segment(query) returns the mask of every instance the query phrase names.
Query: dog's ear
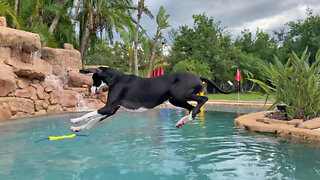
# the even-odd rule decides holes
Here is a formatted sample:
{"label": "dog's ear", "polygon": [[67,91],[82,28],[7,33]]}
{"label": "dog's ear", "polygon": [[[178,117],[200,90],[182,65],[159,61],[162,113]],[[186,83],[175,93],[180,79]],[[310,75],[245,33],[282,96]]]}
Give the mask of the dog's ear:
{"label": "dog's ear", "polygon": [[78,71],[83,74],[94,73],[98,73],[102,70],[95,68],[92,68],[88,69],[83,69]]}

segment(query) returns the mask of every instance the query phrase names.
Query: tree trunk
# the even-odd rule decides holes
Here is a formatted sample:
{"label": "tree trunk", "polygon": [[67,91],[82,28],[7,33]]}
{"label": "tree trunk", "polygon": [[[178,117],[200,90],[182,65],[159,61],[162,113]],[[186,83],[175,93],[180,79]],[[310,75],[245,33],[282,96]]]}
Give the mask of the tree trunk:
{"label": "tree trunk", "polygon": [[81,0],[77,0],[76,6],[75,13],[72,19],[73,21],[74,22],[75,22],[78,15],[79,10],[80,6],[80,4]]}
{"label": "tree trunk", "polygon": [[81,54],[82,59],[82,63],[83,65],[85,64],[83,56],[84,54],[85,42],[87,27],[87,20],[84,20],[86,19],[82,17],[80,20],[79,36],[79,50]]}
{"label": "tree trunk", "polygon": [[[50,33],[53,34],[54,31],[60,18],[60,14],[57,14],[54,18],[49,28]],[[63,6],[64,0],[60,0],[58,3],[61,7],[62,4]]]}
{"label": "tree trunk", "polygon": [[95,33],[95,31],[90,31],[89,35],[88,36],[86,44],[84,50],[83,54],[82,59],[85,64],[86,60],[88,53],[89,48],[92,38]]}
{"label": "tree trunk", "polygon": [[130,45],[128,49],[129,59],[129,74],[132,74],[132,70],[133,60],[133,49]]}
{"label": "tree trunk", "polygon": [[129,74],[132,74],[132,59],[129,59]]}
{"label": "tree trunk", "polygon": [[156,34],[155,39],[152,50],[151,58],[149,64],[149,68],[148,72],[147,77],[150,78],[153,70],[153,62],[155,54],[156,49],[158,44],[158,42],[160,31],[161,30],[157,29],[157,33]]}
{"label": "tree trunk", "polygon": [[138,76],[139,76],[138,61],[138,46],[139,32],[141,16],[143,11],[144,5],[144,0],[139,0],[137,9],[138,9],[137,19],[136,30],[134,42],[134,61],[135,75]]}
{"label": "tree trunk", "polygon": [[[14,13],[17,17],[18,13],[19,0],[15,0],[14,9]],[[13,21],[11,27],[14,28],[16,27],[15,23]]]}
{"label": "tree trunk", "polygon": [[60,16],[60,14],[59,14],[55,16],[49,28],[50,33],[53,34],[54,31],[59,20]]}
{"label": "tree trunk", "polygon": [[139,12],[138,14],[138,18],[137,22],[136,31],[134,43],[134,61],[135,75],[138,76],[139,76],[138,61],[138,48],[137,50],[138,46],[139,30],[141,15],[141,13],[139,17]]}

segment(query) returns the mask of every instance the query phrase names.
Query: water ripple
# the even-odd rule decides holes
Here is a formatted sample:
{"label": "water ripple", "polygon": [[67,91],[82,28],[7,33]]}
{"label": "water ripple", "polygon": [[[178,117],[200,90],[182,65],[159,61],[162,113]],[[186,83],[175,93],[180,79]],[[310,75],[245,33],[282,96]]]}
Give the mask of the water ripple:
{"label": "water ripple", "polygon": [[56,141],[45,141],[34,144],[35,140],[54,135],[55,136],[69,134],[69,119],[80,114],[74,114],[45,117],[48,119],[39,118],[0,124],[0,174],[13,179],[67,179],[119,179],[317,179],[320,174],[319,169],[320,165],[319,148],[281,141],[269,136],[249,136],[246,132],[240,131],[231,125],[236,114],[210,111],[204,113],[203,121],[199,116],[192,122],[179,129],[175,128],[175,123],[186,114],[183,110],[165,108],[138,114],[121,111],[113,117],[101,122],[98,126],[89,131],[83,131],[90,136],[86,138],[75,138]]}

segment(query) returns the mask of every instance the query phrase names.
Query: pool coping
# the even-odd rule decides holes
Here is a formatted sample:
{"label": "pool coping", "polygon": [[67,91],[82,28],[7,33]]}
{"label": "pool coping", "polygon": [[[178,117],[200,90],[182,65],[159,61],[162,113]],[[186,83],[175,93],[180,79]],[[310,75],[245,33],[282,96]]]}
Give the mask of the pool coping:
{"label": "pool coping", "polygon": [[250,131],[254,132],[263,133],[270,133],[275,134],[281,137],[297,138],[306,140],[319,141],[320,141],[320,129],[306,129],[295,127],[297,123],[300,123],[304,121],[301,119],[294,119],[290,121],[277,120],[268,118],[265,117],[266,114],[271,112],[273,111],[263,111],[261,112],[252,113],[244,115],[243,115],[239,117],[234,120],[234,126]]}
{"label": "pool coping", "polygon": [[[272,103],[268,101],[265,105],[265,101],[243,101],[225,100],[209,100],[204,104],[206,105],[210,105],[227,106],[238,106],[259,107],[267,107],[267,108],[271,106],[272,104]],[[158,106],[174,106],[168,102],[166,102]],[[194,105],[197,103],[193,101],[189,103]]]}
{"label": "pool coping", "polygon": [[[204,104],[207,105],[226,106],[234,106],[253,107],[265,107],[267,108],[271,106],[272,105],[269,101],[266,105],[264,102],[265,101],[243,101],[225,100],[209,100]],[[88,112],[96,109],[88,109],[90,110],[79,111],[75,111],[61,112],[48,114],[38,115],[30,115],[23,117],[12,119],[4,120],[0,121],[0,122],[9,121],[13,121],[18,120],[35,117],[39,117],[44,116],[61,114],[72,113],[79,113]],[[172,104],[168,102],[165,102],[154,108],[159,108],[169,106],[173,106]],[[196,105],[196,102],[193,101],[188,103],[191,103],[189,104]]]}

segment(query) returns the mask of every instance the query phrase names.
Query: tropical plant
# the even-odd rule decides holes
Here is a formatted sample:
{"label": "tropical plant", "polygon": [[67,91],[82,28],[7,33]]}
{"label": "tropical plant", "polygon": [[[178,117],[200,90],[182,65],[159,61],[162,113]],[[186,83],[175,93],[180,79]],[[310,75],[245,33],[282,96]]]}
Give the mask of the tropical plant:
{"label": "tropical plant", "polygon": [[163,30],[171,26],[169,24],[167,21],[170,16],[171,15],[165,14],[165,10],[163,6],[161,6],[157,15],[156,20],[158,26],[157,27],[156,34],[154,40],[153,46],[152,49],[151,56],[149,64],[149,68],[147,77],[150,77],[152,73],[153,69],[153,61],[155,57],[155,53],[158,45],[158,39],[162,37],[162,33],[161,30]]}
{"label": "tropical plant", "polygon": [[[126,48],[128,53],[129,74],[132,74],[132,65],[134,57],[134,45],[135,33],[136,33],[133,29],[129,28],[127,32],[125,29],[120,28],[116,28],[119,33]],[[145,30],[144,30],[140,32],[139,31],[138,42],[144,42],[147,40],[142,36],[145,34]]]}
{"label": "tropical plant", "polygon": [[20,29],[21,24],[18,19],[17,15],[15,11],[16,10],[12,8],[7,0],[0,0],[0,16],[5,16],[9,18],[8,20],[11,21],[14,26],[18,29]]}
{"label": "tropical plant", "polygon": [[136,28],[134,40],[134,49],[133,47],[134,53],[134,61],[135,75],[139,76],[138,59],[138,46],[139,40],[138,42],[139,37],[140,21],[143,13],[147,14],[150,18],[153,18],[153,16],[150,11],[144,4],[144,0],[139,0],[137,8],[137,17]]}
{"label": "tropical plant", "polygon": [[[79,35],[79,43],[80,51],[82,56],[83,62],[85,62],[88,52],[95,44],[95,40],[99,39],[103,39],[108,42],[113,43],[113,31],[117,26],[122,28],[127,27],[132,28],[132,26],[130,10],[134,9],[131,0],[120,0],[116,1],[108,0],[95,1],[91,0],[86,0],[83,5],[81,10],[78,16],[80,22]],[[104,31],[106,35],[102,35]]]}
{"label": "tropical plant", "polygon": [[317,53],[313,64],[309,66],[309,61],[310,53],[307,53],[307,47],[302,54],[301,59],[292,51],[292,57],[284,65],[276,56],[274,64],[269,63],[269,66],[262,65],[267,73],[268,78],[270,82],[270,85],[258,80],[254,79],[249,79],[252,81],[259,84],[262,89],[269,95],[274,92],[275,96],[275,100],[273,104],[270,108],[274,108],[277,104],[281,103],[286,105],[287,113],[294,118],[302,118],[306,120],[319,116],[320,110],[320,49]]}
{"label": "tropical plant", "polygon": [[241,91],[244,92],[251,91],[256,88],[255,84],[248,80],[248,78],[253,78],[258,79],[264,81],[266,80],[265,75],[263,68],[260,64],[265,62],[254,54],[248,54],[244,52],[238,52],[239,56],[237,61],[236,64],[232,66],[233,73],[234,71],[235,73],[238,68],[241,72],[242,79],[241,82]]}
{"label": "tropical plant", "polygon": [[204,77],[211,77],[213,73],[211,71],[207,63],[201,62],[199,62],[195,60],[182,60],[184,61],[180,61],[176,64],[175,64],[173,68],[172,67],[173,72],[186,72],[184,71],[190,72],[197,75]]}
{"label": "tropical plant", "polygon": [[190,59],[194,60],[198,62],[206,63],[214,74],[217,80],[224,82],[234,78],[233,69],[232,71],[231,67],[236,64],[237,58],[238,57],[236,49],[231,39],[231,36],[225,28],[221,27],[220,22],[216,22],[212,17],[208,17],[204,14],[199,15],[193,15],[194,23],[193,27],[183,26],[179,27],[178,31],[171,31],[171,34],[173,41],[172,49],[169,57],[168,58],[168,63],[172,66],[168,68],[168,71],[172,71],[172,67],[173,67],[182,60]]}

